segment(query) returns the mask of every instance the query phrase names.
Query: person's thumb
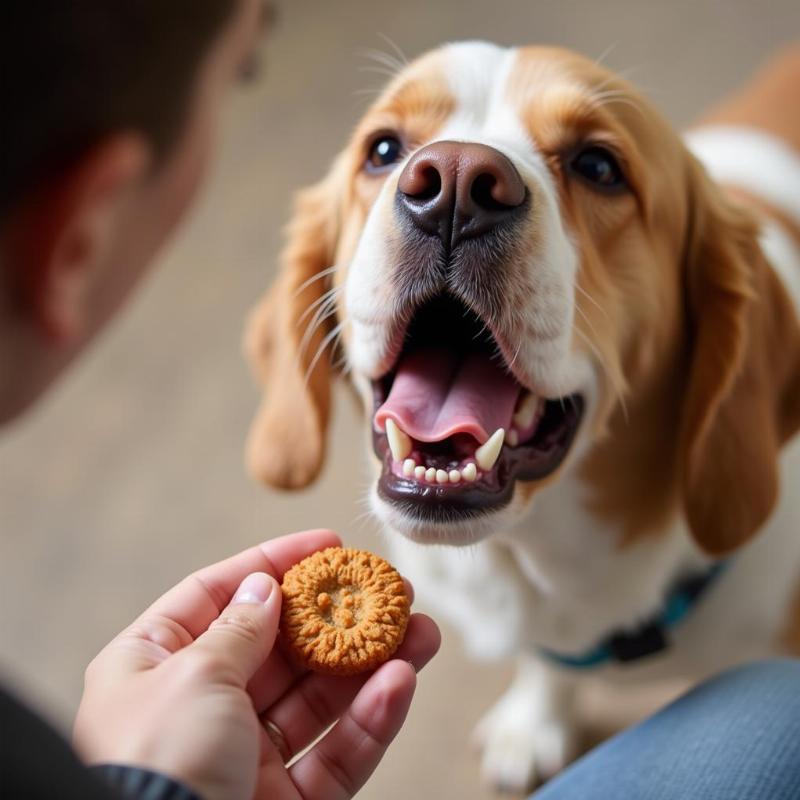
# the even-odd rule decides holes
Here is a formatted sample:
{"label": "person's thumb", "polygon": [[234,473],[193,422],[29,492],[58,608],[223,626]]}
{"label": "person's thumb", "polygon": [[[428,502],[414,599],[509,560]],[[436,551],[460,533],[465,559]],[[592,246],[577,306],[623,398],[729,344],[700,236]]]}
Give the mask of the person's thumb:
{"label": "person's thumb", "polygon": [[204,656],[224,674],[225,679],[234,680],[243,687],[266,659],[273,648],[278,629],[281,604],[281,592],[279,584],[267,573],[253,573],[243,580],[229,605],[211,625],[187,650],[192,657]]}

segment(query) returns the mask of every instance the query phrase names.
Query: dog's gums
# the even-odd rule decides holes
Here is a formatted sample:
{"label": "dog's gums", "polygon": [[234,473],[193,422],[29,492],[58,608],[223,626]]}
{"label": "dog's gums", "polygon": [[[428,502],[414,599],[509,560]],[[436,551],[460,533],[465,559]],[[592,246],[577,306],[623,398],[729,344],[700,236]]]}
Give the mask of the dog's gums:
{"label": "dog's gums", "polygon": [[477,457],[464,459],[456,454],[458,445],[456,437],[430,444],[412,442],[413,449],[402,463],[393,458],[387,435],[373,429],[373,446],[382,462],[382,472],[377,489],[384,499],[399,503],[415,516],[452,521],[453,516],[462,512],[471,516],[477,511],[495,510],[511,500],[515,480],[539,480],[552,473],[561,463],[568,452],[582,417],[583,399],[579,394],[562,401],[548,401],[536,435],[530,440],[514,447],[496,436],[487,443],[495,453],[493,466],[486,470],[477,468]]}
{"label": "dog's gums", "polygon": [[515,480],[538,480],[552,473],[565,458],[581,421],[584,403],[580,394],[554,400],[544,400],[520,385],[509,370],[489,329],[474,313],[447,297],[437,297],[416,312],[406,332],[403,348],[391,373],[373,384],[374,398],[373,447],[383,466],[377,490],[385,500],[396,503],[415,517],[452,520],[453,516],[497,509],[511,500]]}

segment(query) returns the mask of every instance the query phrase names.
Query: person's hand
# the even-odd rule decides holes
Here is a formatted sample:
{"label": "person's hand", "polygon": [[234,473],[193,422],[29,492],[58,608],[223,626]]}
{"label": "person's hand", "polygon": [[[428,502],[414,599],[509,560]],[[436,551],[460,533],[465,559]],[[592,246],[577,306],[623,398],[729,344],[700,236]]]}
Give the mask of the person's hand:
{"label": "person's hand", "polygon": [[[435,654],[440,640],[437,626],[425,615],[412,614],[403,644],[394,658],[368,676],[334,677],[302,672],[274,646],[281,604],[279,581],[289,567],[316,550],[341,544],[338,537],[330,531],[309,531],[272,540],[193,574],[161,598],[102,651],[87,668],[84,693],[75,724],[74,746],[87,762],[126,764],[160,772],[183,782],[207,800],[335,800],[352,797],[372,773],[404,721],[416,685],[415,673]],[[287,767],[288,762],[335,722],[334,726],[315,746]]]}

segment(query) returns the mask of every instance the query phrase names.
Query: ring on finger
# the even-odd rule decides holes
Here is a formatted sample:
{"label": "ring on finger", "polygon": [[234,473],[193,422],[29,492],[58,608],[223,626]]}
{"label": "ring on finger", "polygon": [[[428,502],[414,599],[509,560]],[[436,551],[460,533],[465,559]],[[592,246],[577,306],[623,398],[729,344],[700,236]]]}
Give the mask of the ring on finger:
{"label": "ring on finger", "polygon": [[291,750],[284,734],[278,725],[271,720],[264,714],[261,718],[261,722],[268,736],[283,760],[284,764],[289,762],[292,756]]}

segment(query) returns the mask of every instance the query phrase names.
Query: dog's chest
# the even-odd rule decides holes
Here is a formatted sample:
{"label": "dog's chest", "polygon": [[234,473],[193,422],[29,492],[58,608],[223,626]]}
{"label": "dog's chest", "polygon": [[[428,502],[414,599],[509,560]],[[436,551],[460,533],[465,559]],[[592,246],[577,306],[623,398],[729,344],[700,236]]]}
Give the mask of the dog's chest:
{"label": "dog's chest", "polygon": [[424,607],[457,629],[471,657],[483,660],[495,660],[515,655],[524,641],[527,624],[526,612],[530,602],[531,588],[527,585],[507,548],[484,542],[468,548],[458,548],[418,545],[396,534],[391,534],[392,558],[401,571],[412,580],[416,593]]}

